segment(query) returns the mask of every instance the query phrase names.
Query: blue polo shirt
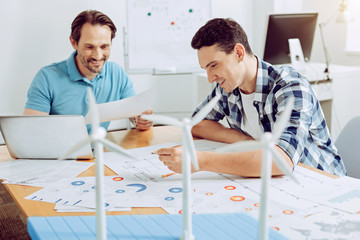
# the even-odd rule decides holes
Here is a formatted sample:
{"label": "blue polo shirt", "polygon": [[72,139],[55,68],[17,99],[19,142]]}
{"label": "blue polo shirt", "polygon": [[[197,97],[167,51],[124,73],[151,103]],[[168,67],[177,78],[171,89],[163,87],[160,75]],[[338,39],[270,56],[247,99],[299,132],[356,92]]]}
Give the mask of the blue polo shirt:
{"label": "blue polo shirt", "polygon": [[[95,76],[91,81],[81,75],[78,70],[75,61],[76,51],[74,51],[68,59],[60,62],[51,64],[40,69],[33,80],[27,94],[28,99],[26,103],[25,108],[31,109],[48,113],[51,115],[81,115],[85,116],[88,112],[89,108],[87,93],[87,88],[91,86],[97,103],[104,103],[118,100],[130,97],[135,94],[132,83],[125,71],[116,63],[107,61],[104,65],[102,71]],[[109,122],[100,123],[107,130]]]}

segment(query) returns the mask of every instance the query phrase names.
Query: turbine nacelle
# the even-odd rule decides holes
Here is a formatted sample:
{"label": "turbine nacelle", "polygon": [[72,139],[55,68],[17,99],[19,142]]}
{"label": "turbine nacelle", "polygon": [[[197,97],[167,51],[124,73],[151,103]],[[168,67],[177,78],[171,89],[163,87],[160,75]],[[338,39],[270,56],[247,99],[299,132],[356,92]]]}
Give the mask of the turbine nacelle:
{"label": "turbine nacelle", "polygon": [[183,158],[182,162],[183,184],[183,216],[182,214],[183,222],[183,231],[182,235],[180,239],[187,240],[195,239],[192,234],[192,225],[191,214],[192,214],[190,201],[191,191],[191,169],[190,162],[192,162],[195,169],[198,170],[199,168],[195,147],[193,139],[191,132],[192,127],[199,123],[199,122],[205,118],[207,114],[211,111],[220,99],[220,95],[219,94],[212,98],[192,119],[185,118],[180,121],[178,119],[166,116],[158,115],[141,115],[141,118],[151,121],[167,125],[175,126],[181,128],[183,132]]}
{"label": "turbine nacelle", "polygon": [[102,127],[98,127],[96,130],[91,133],[90,137],[91,141],[96,141],[100,139],[104,139],[106,136],[107,131]]}
{"label": "turbine nacelle", "polygon": [[198,161],[196,156],[196,152],[191,132],[192,127],[197,124],[204,119],[206,115],[210,112],[217,103],[221,96],[218,94],[213,98],[191,119],[187,118],[183,118],[182,121],[172,117],[161,115],[140,115],[143,119],[162,124],[175,126],[181,128],[183,131],[183,143],[184,149],[189,155],[195,169],[198,170],[199,166]]}
{"label": "turbine nacelle", "polygon": [[188,118],[183,118],[183,120],[182,121],[184,125],[188,125],[192,127],[191,124],[191,120]]}

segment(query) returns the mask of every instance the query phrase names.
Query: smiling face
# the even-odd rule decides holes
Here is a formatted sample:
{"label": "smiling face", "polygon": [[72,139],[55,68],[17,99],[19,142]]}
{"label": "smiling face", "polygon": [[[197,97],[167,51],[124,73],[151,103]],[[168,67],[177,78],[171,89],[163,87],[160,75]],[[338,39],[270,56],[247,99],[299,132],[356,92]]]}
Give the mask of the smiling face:
{"label": "smiling face", "polygon": [[75,60],[79,71],[82,75],[90,80],[94,78],[102,69],[105,63],[110,56],[111,44],[111,30],[108,26],[104,25],[92,25],[89,23],[85,23],[81,29],[81,37],[77,43],[71,36],[70,40],[73,47],[77,52]]}
{"label": "smiling face", "polygon": [[243,53],[236,51],[236,45],[233,51],[229,54],[221,50],[215,45],[212,46],[207,46],[203,47],[198,50],[198,57],[200,66],[207,71],[207,74],[209,83],[215,82],[219,83],[220,87],[224,89],[228,93],[232,92],[235,88],[240,87],[243,82],[242,65]]}

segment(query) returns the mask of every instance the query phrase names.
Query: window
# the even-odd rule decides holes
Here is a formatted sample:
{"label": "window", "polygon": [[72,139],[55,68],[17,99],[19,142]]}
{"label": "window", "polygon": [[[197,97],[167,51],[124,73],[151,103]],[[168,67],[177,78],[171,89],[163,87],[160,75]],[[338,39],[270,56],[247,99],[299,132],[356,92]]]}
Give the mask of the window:
{"label": "window", "polygon": [[360,30],[359,32],[360,26],[360,1],[358,0],[349,0],[349,4],[348,7],[349,11],[354,19],[351,22],[347,23],[347,31],[346,42],[345,51],[350,54],[359,54],[360,56]]}

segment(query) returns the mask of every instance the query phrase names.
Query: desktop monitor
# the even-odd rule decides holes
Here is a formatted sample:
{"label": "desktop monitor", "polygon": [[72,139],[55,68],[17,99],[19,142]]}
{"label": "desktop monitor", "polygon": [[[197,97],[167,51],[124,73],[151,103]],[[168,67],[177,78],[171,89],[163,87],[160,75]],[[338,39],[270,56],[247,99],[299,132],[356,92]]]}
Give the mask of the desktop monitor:
{"label": "desktop monitor", "polygon": [[316,25],[318,13],[294,13],[290,14],[270,14],[269,16],[266,39],[263,59],[268,62],[272,64],[286,64],[291,62],[290,55],[288,39],[297,38],[300,40],[301,47],[304,55],[305,61],[309,61],[311,52]]}

